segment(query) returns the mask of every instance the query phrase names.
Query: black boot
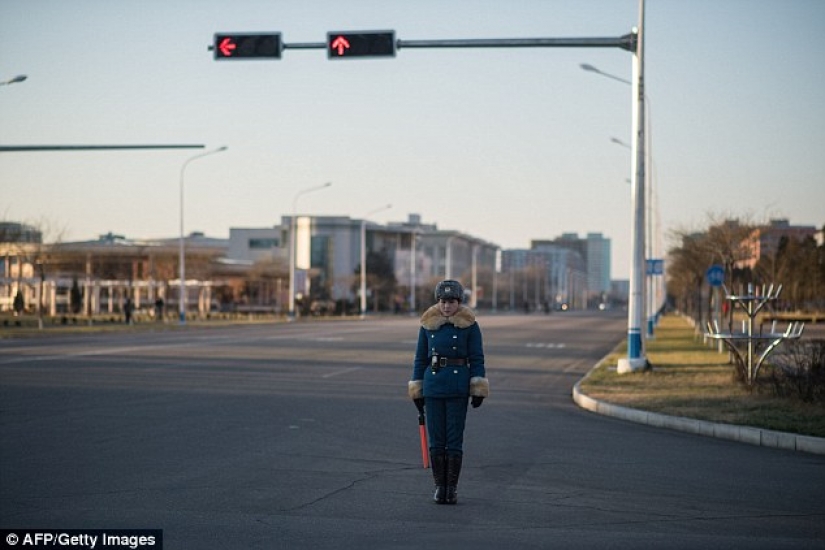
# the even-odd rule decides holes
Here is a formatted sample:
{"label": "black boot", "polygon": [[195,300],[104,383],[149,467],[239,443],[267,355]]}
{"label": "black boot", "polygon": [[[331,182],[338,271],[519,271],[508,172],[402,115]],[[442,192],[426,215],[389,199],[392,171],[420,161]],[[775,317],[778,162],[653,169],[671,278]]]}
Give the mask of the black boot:
{"label": "black boot", "polygon": [[446,454],[442,451],[430,451],[430,459],[435,485],[435,490],[433,498],[434,502],[441,504],[445,504],[446,492],[447,458]]}
{"label": "black boot", "polygon": [[457,504],[457,486],[461,469],[463,456],[460,454],[451,454],[447,456],[447,468],[446,495],[445,500],[447,504]]}

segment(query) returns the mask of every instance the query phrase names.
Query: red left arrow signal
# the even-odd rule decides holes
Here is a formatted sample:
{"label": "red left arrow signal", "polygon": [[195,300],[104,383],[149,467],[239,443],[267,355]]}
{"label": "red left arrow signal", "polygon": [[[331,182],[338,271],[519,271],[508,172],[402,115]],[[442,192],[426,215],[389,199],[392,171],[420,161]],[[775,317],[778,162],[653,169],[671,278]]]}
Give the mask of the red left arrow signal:
{"label": "red left arrow signal", "polygon": [[232,55],[233,50],[235,50],[237,46],[231,39],[227,37],[222,40],[219,45],[218,48],[221,53],[224,57],[228,57]]}
{"label": "red left arrow signal", "polygon": [[338,36],[331,44],[331,49],[336,49],[339,56],[342,56],[345,50],[350,48],[350,43],[342,36]]}
{"label": "red left arrow signal", "polygon": [[262,59],[280,59],[282,50],[281,33],[216,33],[213,38],[213,42],[210,50],[214,51],[214,59],[219,60],[239,60]]}

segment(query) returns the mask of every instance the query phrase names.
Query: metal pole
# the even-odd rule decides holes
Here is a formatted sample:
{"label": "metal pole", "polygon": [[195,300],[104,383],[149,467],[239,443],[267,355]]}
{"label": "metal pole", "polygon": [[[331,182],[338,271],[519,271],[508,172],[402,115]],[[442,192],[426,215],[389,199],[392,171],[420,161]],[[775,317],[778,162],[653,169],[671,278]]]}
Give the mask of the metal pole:
{"label": "metal pole", "polygon": [[[654,232],[653,225],[653,188],[654,166],[652,159],[652,144],[650,99],[645,92],[644,96],[645,114],[644,141],[645,145],[645,174],[650,174],[645,178],[646,182],[646,259],[651,260],[659,257],[658,248],[654,248],[653,238],[659,231]],[[647,318],[647,338],[653,338],[656,318],[656,308],[660,305],[657,294],[654,290],[654,278],[658,276],[650,270],[650,266],[646,265],[645,273],[646,297],[646,302],[645,314]],[[589,64],[579,64],[582,69],[607,77],[632,86],[632,82],[602,71]],[[612,137],[610,141],[632,150],[632,146],[627,144],[618,138]]]}
{"label": "metal pole", "polygon": [[425,40],[397,40],[396,44],[398,49],[413,48],[498,48],[509,47],[513,48],[524,47],[618,47],[630,50],[633,46],[633,37],[627,35],[622,37],[566,38],[522,38],[510,39],[506,38],[484,39],[447,39]]}
{"label": "metal pole", "polygon": [[500,249],[496,249],[496,254],[494,262],[493,276],[492,287],[493,285],[492,306],[492,311],[497,313],[497,304],[498,282],[498,260]]}
{"label": "metal pole", "polygon": [[366,300],[366,219],[361,219],[360,244],[360,318],[364,319],[366,315],[366,309],[367,305]]}
{"label": "metal pole", "polygon": [[452,279],[452,241],[455,239],[456,235],[452,235],[447,239],[445,249],[445,279]]}
{"label": "metal pole", "polygon": [[0,152],[35,152],[58,151],[97,151],[120,150],[149,150],[172,149],[202,149],[205,145],[197,144],[183,144],[181,145],[173,144],[167,145],[30,145],[0,146]]}
{"label": "metal pole", "polygon": [[289,243],[289,286],[288,309],[288,320],[294,320],[294,289],[295,284],[294,280],[295,276],[295,225],[296,207],[297,195],[293,201],[292,214],[290,220]]}
{"label": "metal pole", "polygon": [[628,356],[618,361],[617,372],[626,373],[644,369],[647,363],[645,356],[642,328],[644,309],[644,289],[645,267],[644,249],[645,239],[645,158],[644,135],[645,121],[644,94],[643,34],[644,12],[644,0],[640,0],[640,8],[637,44],[637,50],[633,57],[633,76],[632,80],[633,114],[632,188],[633,216],[631,237],[632,241],[632,261],[630,273],[630,292],[628,308]]}
{"label": "metal pole", "polygon": [[416,307],[416,269],[417,265],[416,258],[417,232],[413,231],[411,234],[411,263],[410,268],[411,272],[410,283],[410,305],[411,313],[415,313],[417,308]]}
{"label": "metal pole", "polygon": [[292,321],[295,317],[295,270],[296,226],[296,222],[297,202],[299,197],[305,194],[331,186],[331,181],[322,185],[311,187],[300,191],[294,196],[292,206],[292,214],[290,222],[290,261],[289,284],[289,295],[288,320]]}
{"label": "metal pole", "polygon": [[[592,48],[611,47],[618,47],[630,51],[635,50],[635,36],[631,34],[618,37],[551,38],[514,38],[469,39],[396,40],[397,49],[430,48],[507,48],[542,47],[588,47]],[[282,43],[283,50],[304,50],[327,49],[329,45],[325,42],[307,42],[303,43]]]}
{"label": "metal pole", "polygon": [[[652,224],[653,214],[653,184],[654,174],[651,143],[652,139],[651,130],[650,101],[646,94],[644,98],[645,116],[645,179],[647,194],[645,207],[646,219],[646,257],[650,260],[658,258],[654,253],[653,238],[654,233]],[[646,275],[646,303],[647,325],[647,339],[654,339],[654,318],[657,305],[654,294],[654,280],[657,275],[652,271]]]}
{"label": "metal pole", "polygon": [[472,247],[472,261],[471,280],[472,288],[471,307],[475,309],[477,306],[477,259],[478,245],[474,244]]}
{"label": "metal pole", "polygon": [[180,175],[180,226],[179,249],[179,321],[181,325],[185,324],[186,306],[185,273],[185,258],[184,235],[184,181],[185,171],[187,167],[192,161],[214,154],[227,150],[225,145],[214,150],[194,156],[185,161],[181,168]]}

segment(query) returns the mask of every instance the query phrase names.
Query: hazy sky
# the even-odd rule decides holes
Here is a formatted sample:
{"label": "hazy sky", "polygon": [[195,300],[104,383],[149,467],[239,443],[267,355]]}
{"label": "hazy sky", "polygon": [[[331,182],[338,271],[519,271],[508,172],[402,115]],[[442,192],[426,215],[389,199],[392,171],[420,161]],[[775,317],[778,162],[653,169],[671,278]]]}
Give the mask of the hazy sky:
{"label": "hazy sky", "polygon": [[[208,48],[215,32],[280,31],[285,43],[324,42],[327,31],[393,29],[398,39],[619,37],[638,24],[638,0],[389,1],[325,0],[0,0],[0,81],[26,73],[26,82],[0,87],[0,145],[105,144],[204,144],[209,149],[226,144],[228,151],[191,162],[185,172],[185,229],[227,238],[230,227],[270,227],[291,213],[296,192],[331,180],[333,186],[298,199],[299,213],[360,217],[390,202],[394,208],[372,216],[376,222],[403,221],[413,212],[442,229],[456,229],[508,248],[527,248],[531,239],[551,239],[565,232],[601,232],[613,242],[612,278],[628,278],[631,249],[630,151],[610,140],[631,141],[631,86],[579,68],[583,62],[624,79],[631,79],[631,53],[617,48],[455,49],[401,49],[394,59],[329,61],[324,50],[286,50],[281,60],[216,62]],[[708,214],[790,219],[793,224],[825,224],[825,0],[646,0],[646,92],[650,101],[654,190],[662,230],[706,227]],[[110,230],[136,239],[179,235],[179,183],[182,164],[199,150],[0,153],[0,219],[44,224],[62,231],[63,241],[92,239]]]}

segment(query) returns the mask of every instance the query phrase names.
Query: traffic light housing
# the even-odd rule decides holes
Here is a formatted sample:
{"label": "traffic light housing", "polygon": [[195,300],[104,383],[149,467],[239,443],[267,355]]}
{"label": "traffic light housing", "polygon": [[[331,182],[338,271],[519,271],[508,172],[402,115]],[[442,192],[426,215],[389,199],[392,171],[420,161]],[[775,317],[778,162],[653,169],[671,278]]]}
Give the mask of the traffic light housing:
{"label": "traffic light housing", "polygon": [[238,59],[280,59],[283,47],[280,33],[215,33],[213,47],[215,60]]}
{"label": "traffic light housing", "polygon": [[342,31],[341,32],[327,32],[327,51],[329,59],[340,59],[358,57],[394,57],[396,52],[395,31],[362,31],[358,32]]}

